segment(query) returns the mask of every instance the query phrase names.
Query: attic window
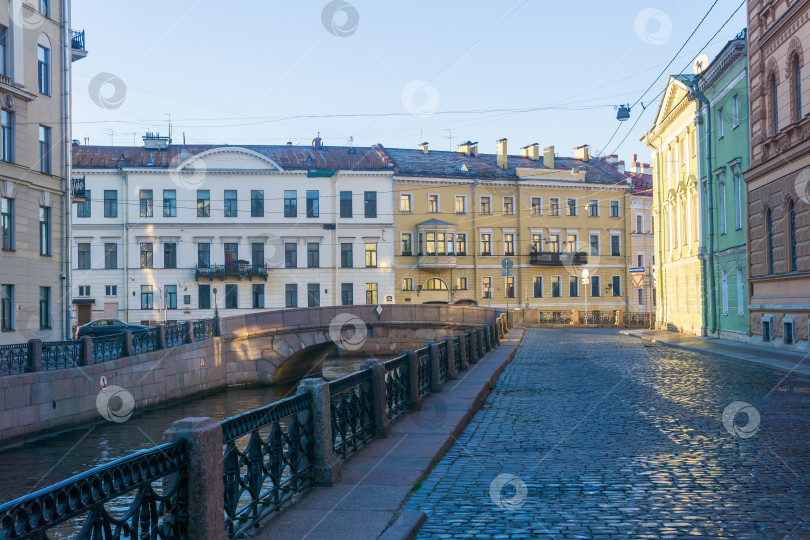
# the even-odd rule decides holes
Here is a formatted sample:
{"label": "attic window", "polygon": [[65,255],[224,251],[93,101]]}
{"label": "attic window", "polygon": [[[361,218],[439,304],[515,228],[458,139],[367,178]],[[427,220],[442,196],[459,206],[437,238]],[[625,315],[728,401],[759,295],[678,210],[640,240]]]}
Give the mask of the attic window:
{"label": "attic window", "polygon": [[150,165],[148,166],[154,165],[154,161],[151,155],[147,157],[146,161],[146,165]]}
{"label": "attic window", "polygon": [[461,171],[467,172],[469,170],[466,165],[467,164],[462,164],[461,169]]}

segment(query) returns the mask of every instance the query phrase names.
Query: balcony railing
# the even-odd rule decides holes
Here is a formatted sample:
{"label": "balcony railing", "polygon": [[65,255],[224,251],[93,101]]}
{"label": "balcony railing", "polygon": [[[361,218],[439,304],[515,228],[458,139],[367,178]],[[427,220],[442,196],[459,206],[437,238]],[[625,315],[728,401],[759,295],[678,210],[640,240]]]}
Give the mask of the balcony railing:
{"label": "balcony railing", "polygon": [[222,279],[235,277],[239,279],[246,278],[250,279],[254,277],[266,280],[268,276],[266,265],[255,265],[247,263],[236,263],[232,264],[220,265],[197,266],[195,274],[196,279],[204,278],[215,279]]}
{"label": "balcony railing", "polygon": [[71,45],[72,49],[76,49],[81,51],[85,51],[85,30],[79,31],[73,30],[71,37]]}
{"label": "balcony railing", "polygon": [[86,198],[85,183],[85,176],[78,177],[72,178],[72,186],[71,193],[74,198]]}
{"label": "balcony railing", "polygon": [[544,265],[559,266],[567,264],[583,265],[588,263],[587,252],[540,252],[530,254],[530,264],[537,265]]}
{"label": "balcony railing", "polygon": [[423,268],[454,268],[456,265],[456,255],[420,255],[417,264],[418,267]]}

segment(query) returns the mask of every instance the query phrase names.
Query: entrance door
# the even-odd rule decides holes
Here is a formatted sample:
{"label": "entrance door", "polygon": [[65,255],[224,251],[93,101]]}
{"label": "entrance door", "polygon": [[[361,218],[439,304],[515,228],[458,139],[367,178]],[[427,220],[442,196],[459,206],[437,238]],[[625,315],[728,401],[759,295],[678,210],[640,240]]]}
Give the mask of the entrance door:
{"label": "entrance door", "polygon": [[77,307],[77,317],[78,325],[80,326],[90,322],[91,318],[91,304],[79,304]]}

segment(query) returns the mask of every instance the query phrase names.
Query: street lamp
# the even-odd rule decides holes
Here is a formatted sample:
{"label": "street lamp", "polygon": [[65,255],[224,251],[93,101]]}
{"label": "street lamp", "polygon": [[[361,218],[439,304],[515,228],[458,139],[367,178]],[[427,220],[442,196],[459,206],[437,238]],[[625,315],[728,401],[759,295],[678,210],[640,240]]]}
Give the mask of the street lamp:
{"label": "street lamp", "polygon": [[586,308],[585,313],[585,324],[588,325],[588,299],[587,286],[589,283],[589,279],[590,273],[587,268],[583,268],[581,272],[582,279],[582,283],[585,287],[583,292],[585,299]]}
{"label": "street lamp", "polygon": [[218,320],[218,315],[217,294],[217,288],[215,287],[213,288],[214,300],[214,318]]}

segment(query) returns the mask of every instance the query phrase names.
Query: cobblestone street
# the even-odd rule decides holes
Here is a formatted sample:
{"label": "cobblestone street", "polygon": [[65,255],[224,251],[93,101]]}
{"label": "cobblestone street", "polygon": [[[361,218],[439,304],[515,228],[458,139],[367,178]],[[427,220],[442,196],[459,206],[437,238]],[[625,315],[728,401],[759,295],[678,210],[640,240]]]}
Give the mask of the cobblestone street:
{"label": "cobblestone street", "polygon": [[810,381],[755,365],[654,345],[609,330],[527,329],[522,344],[484,406],[408,502],[408,508],[425,510],[429,518],[420,531],[419,538],[650,538],[695,536],[725,538],[810,538]]}

